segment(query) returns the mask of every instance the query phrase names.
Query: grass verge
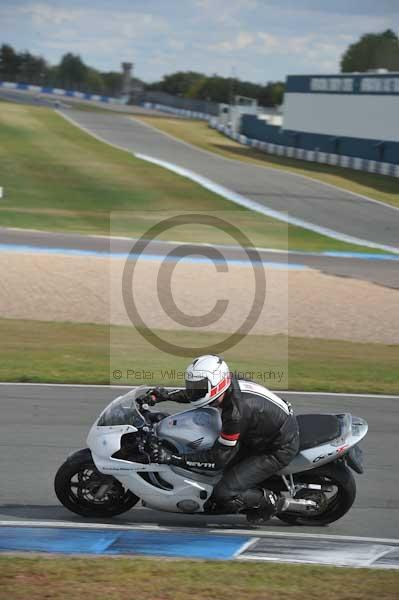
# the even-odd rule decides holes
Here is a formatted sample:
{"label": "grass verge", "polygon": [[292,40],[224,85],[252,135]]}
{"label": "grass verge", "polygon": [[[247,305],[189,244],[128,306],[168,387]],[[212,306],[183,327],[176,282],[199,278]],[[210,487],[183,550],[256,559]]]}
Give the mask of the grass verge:
{"label": "grass verge", "polygon": [[122,598],[139,598],[143,600],[185,600],[192,597],[198,600],[228,600],[233,597],[239,600],[321,600],[334,600],[338,597],[342,600],[364,600],[368,599],[391,600],[397,597],[399,578],[398,571],[388,570],[355,569],[298,565],[284,565],[210,561],[166,560],[139,558],[132,559],[120,558],[96,558],[92,559],[76,558],[33,557],[27,558],[2,556],[0,560],[0,600],[41,600],[46,598],[76,600],[86,597],[96,600],[118,600]]}
{"label": "grass verge", "polygon": [[[256,246],[286,249],[288,239],[291,249],[312,251],[329,250],[351,250],[362,251],[360,247],[345,244],[297,227],[288,227],[283,223],[245,209],[216,195],[185,178],[100,142],[69,123],[53,111],[47,108],[3,103],[0,115],[0,179],[4,192],[0,208],[0,222],[2,226],[109,235],[110,231],[110,215],[112,214],[112,235],[140,236],[151,226],[174,214],[194,212],[223,215],[249,237]],[[206,228],[193,224],[166,232],[162,237],[191,242],[232,243],[231,236],[216,229]]]}
{"label": "grass verge", "polygon": [[[109,384],[182,385],[181,375],[191,356],[179,358],[157,350],[147,342],[131,327],[109,327],[101,325],[62,323],[6,319],[0,319],[0,381],[99,384]],[[232,369],[237,369],[241,372],[253,372],[253,378],[273,389],[287,389],[287,377],[279,381],[277,374],[279,369],[287,369],[289,388],[310,391],[356,392],[399,394],[399,376],[397,366],[399,362],[399,345],[365,344],[340,341],[278,336],[269,337],[249,335],[240,344],[224,353],[225,357]],[[157,332],[179,346],[187,346],[194,342],[199,345],[215,343],[216,334],[196,334],[181,332]],[[112,371],[119,368],[122,377],[113,377]],[[262,379],[257,373],[270,373]],[[110,340],[113,353],[110,357]],[[288,346],[288,363],[286,352]]]}
{"label": "grass verge", "polygon": [[294,159],[269,155],[254,149],[241,145],[209,127],[206,122],[178,119],[169,117],[141,116],[134,117],[161,130],[196,146],[232,159],[255,163],[264,166],[288,171],[316,179],[371,198],[399,207],[399,180],[396,178],[369,173]]}

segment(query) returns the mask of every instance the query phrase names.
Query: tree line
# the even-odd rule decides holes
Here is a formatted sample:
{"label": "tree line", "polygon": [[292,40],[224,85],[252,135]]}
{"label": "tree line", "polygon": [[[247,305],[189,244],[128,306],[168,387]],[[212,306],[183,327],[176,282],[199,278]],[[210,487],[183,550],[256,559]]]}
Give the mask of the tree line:
{"label": "tree line", "polygon": [[[28,51],[18,52],[10,45],[4,44],[0,47],[0,80],[45,86],[116,96],[120,94],[122,86],[122,74],[118,72],[101,72],[85,64],[80,56],[69,52],[63,55],[58,65],[52,66],[42,57],[34,55]],[[249,82],[242,81],[237,78],[225,78],[215,75],[208,77],[201,73],[189,71],[190,72],[179,72],[164,76],[162,80],[151,84],[146,84],[142,82],[144,90],[153,91],[163,91],[173,95],[189,98],[193,98],[228,103],[234,95],[242,95],[257,98],[260,104],[269,105],[281,104],[285,85],[281,82],[269,83],[263,86]]]}
{"label": "tree line", "polygon": [[12,46],[3,43],[0,48],[0,80],[67,89],[88,93],[103,94],[111,96],[115,96],[120,93],[122,85],[122,74],[118,72],[101,72],[85,64],[80,56],[69,52],[63,55],[58,65],[52,66],[42,57],[34,55],[27,51],[16,52]]}
{"label": "tree line", "polygon": [[389,29],[381,33],[369,33],[362,36],[359,41],[350,45],[342,57],[341,62],[341,72],[363,72],[384,68],[390,71],[399,71],[399,39],[396,33]]}
{"label": "tree line", "polygon": [[[194,71],[179,72],[164,76],[162,80],[146,86],[150,90],[166,92],[170,94],[190,98],[229,103],[235,94],[255,98],[261,106],[269,106],[281,104],[284,92],[284,83],[280,81],[267,83],[263,85],[241,80],[236,78],[225,78],[215,75],[210,77]],[[358,41],[350,45],[344,53],[340,61],[341,72],[364,72],[381,68],[385,68],[391,71],[399,71],[399,38],[393,31],[389,29],[381,33],[371,33],[363,35]]]}
{"label": "tree line", "polygon": [[[27,51],[17,52],[11,45],[3,44],[0,48],[0,80],[25,83],[116,96],[120,94],[122,85],[122,73],[113,71],[102,72],[85,64],[79,55],[68,52],[61,59],[59,65],[51,66],[44,58],[34,55]],[[215,74],[210,76],[194,71],[179,71],[165,76],[159,81],[149,84],[142,83],[144,90],[165,92],[180,97],[228,103],[237,95],[245,96],[257,99],[259,104],[265,106],[273,106],[281,104],[284,92],[284,83],[280,81],[258,84],[233,77],[222,77]],[[399,37],[390,29],[380,33],[369,33],[364,35],[356,42],[350,45],[343,55],[340,63],[342,72],[363,72],[380,68],[385,68],[391,71],[399,71]]]}
{"label": "tree line", "polygon": [[259,104],[265,106],[274,106],[282,103],[283,96],[285,87],[283,82],[269,82],[263,85],[241,80],[235,77],[222,77],[215,74],[211,76],[207,76],[203,73],[192,71],[180,71],[164,76],[161,81],[146,85],[146,89],[150,91],[161,91],[169,94],[186,98],[204,100],[223,103],[231,103],[234,97],[238,95],[257,99]]}

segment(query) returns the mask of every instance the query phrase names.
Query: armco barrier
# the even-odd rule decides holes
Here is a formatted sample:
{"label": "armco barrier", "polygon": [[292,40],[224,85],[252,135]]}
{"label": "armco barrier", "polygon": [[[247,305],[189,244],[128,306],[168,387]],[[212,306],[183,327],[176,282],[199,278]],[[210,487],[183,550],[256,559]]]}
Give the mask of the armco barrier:
{"label": "armco barrier", "polygon": [[70,97],[78,99],[101,102],[113,104],[122,104],[121,100],[112,97],[95,94],[84,93],[76,91],[50,87],[32,85],[21,83],[8,82],[0,81],[0,88],[34,92],[39,93],[65,97]]}
{"label": "armco barrier", "polygon": [[184,109],[168,106],[163,104],[148,102],[144,102],[143,106],[148,109],[152,109],[182,117],[191,119],[204,120],[208,121],[213,118],[211,115],[205,113]]}
{"label": "armco barrier", "polygon": [[193,98],[188,98],[174,95],[158,90],[145,90],[141,96],[141,102],[147,102],[189,111],[206,114],[211,116],[218,117],[220,110],[219,103],[211,101]]}
{"label": "armco barrier", "polygon": [[257,149],[268,154],[272,154],[292,158],[338,166],[358,170],[394,177],[399,177],[399,165],[391,163],[382,162],[355,157],[308,150],[301,148],[276,144],[253,139],[239,133],[235,133],[229,128],[223,125],[217,123],[217,119],[211,118],[209,121],[209,126],[240,143]]}

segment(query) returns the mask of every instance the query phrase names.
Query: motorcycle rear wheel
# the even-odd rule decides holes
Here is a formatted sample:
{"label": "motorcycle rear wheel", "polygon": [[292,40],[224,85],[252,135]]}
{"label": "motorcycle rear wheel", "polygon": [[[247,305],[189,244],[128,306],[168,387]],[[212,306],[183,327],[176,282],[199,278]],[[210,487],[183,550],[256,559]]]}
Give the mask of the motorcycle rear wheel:
{"label": "motorcycle rear wheel", "polygon": [[[76,514],[86,517],[101,518],[110,518],[126,512],[134,506],[140,499],[131,492],[124,489],[120,482],[113,477],[100,473],[95,466],[89,449],[84,449],[72,455],[59,469],[55,478],[54,487],[57,498],[65,507]],[[99,497],[99,491],[103,485],[106,492]]]}
{"label": "motorcycle rear wheel", "polygon": [[[352,506],[356,497],[356,483],[352,473],[346,465],[339,463],[334,463],[323,466],[310,472],[305,472],[294,477],[295,483],[312,483],[332,486],[336,490],[333,496],[326,500],[325,505],[320,512],[310,513],[305,515],[287,511],[277,515],[279,519],[291,525],[324,526],[336,521],[346,514]],[[316,496],[318,492],[304,489],[299,492],[296,496],[298,498],[307,498],[312,499],[312,495]]]}

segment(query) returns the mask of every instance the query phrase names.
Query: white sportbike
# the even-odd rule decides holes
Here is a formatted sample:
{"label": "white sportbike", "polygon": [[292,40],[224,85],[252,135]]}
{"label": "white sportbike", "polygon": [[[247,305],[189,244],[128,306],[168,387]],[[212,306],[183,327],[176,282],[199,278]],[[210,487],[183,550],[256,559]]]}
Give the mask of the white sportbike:
{"label": "white sportbike", "polygon": [[[140,501],[147,508],[175,513],[192,513],[212,514],[213,504],[209,501],[214,487],[221,477],[222,472],[207,472],[163,464],[150,463],[151,451],[160,444],[176,453],[187,453],[212,447],[221,430],[220,410],[208,406],[201,408],[184,410],[176,414],[155,413],[150,410],[149,388],[141,386],[117,398],[106,407],[92,427],[87,438],[88,447],[71,455],[57,472],[55,479],[55,492],[61,503],[70,510],[85,517],[108,518],[126,512]],[[366,420],[347,414],[305,414],[297,416],[300,433],[300,451],[290,464],[277,474],[262,483],[263,487],[285,497],[284,508],[277,516],[290,524],[325,525],[339,519],[351,508],[356,496],[356,486],[353,472],[363,473],[362,453],[358,445],[369,429]]]}

